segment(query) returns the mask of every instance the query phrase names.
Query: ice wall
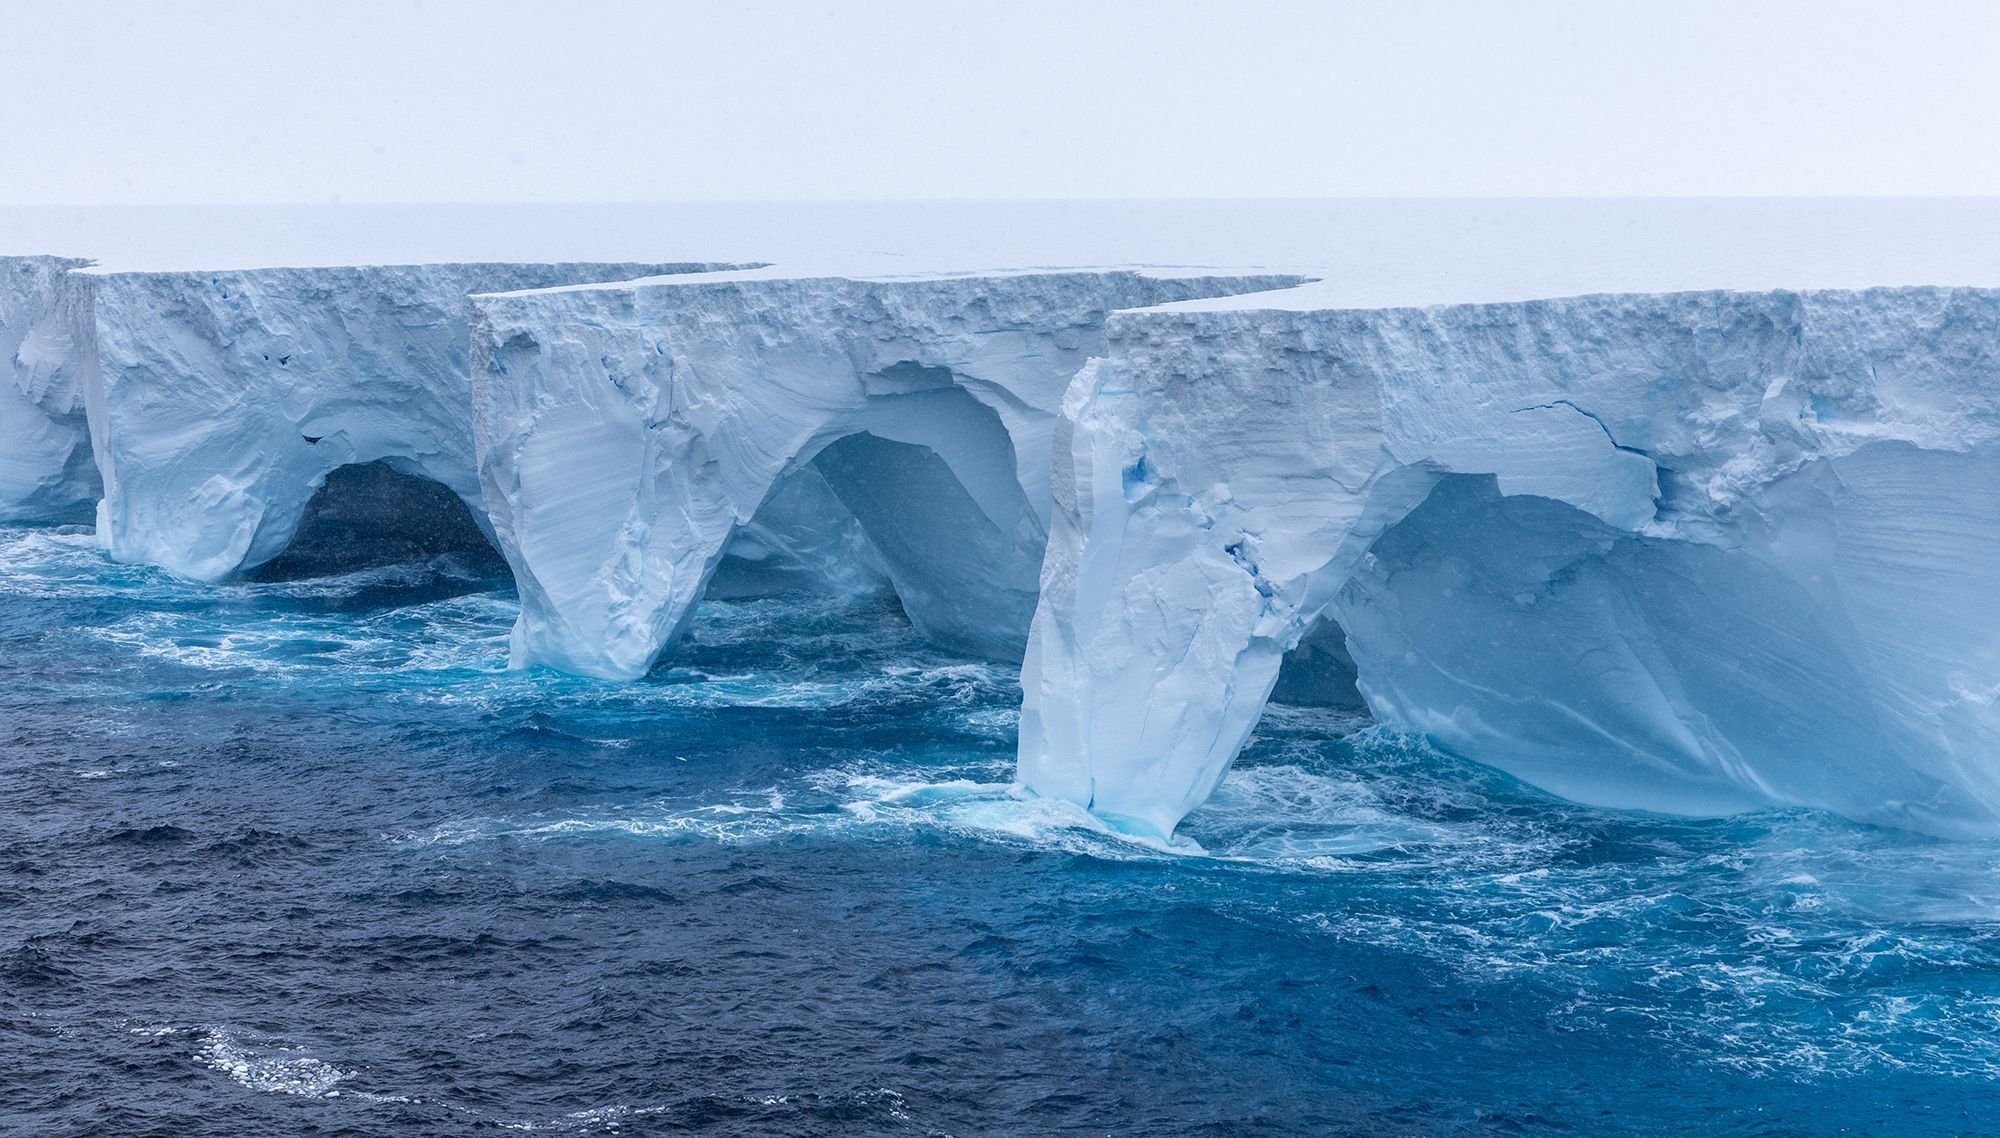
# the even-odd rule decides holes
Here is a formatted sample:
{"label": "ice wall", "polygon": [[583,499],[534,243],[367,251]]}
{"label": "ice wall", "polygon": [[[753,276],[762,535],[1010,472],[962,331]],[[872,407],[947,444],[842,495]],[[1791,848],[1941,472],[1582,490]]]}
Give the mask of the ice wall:
{"label": "ice wall", "polygon": [[284,550],[316,488],[339,466],[379,461],[442,484],[467,501],[482,520],[468,397],[466,296],[473,292],[709,269],[709,264],[446,264],[187,272],[71,273],[66,334],[80,374],[103,495],[97,513],[99,539],[118,560],[152,563],[186,576],[210,581],[261,564]]}
{"label": "ice wall", "polygon": [[2000,830],[2000,615],[1986,599],[2000,584],[2000,292],[1917,288],[1855,292],[1689,293],[1424,309],[1161,311],[1115,315],[1106,352],[1068,390],[1057,435],[1052,534],[1025,669],[1019,771],[1029,788],[1076,801],[1135,830],[1165,834],[1210,793],[1251,734],[1287,650],[1321,621],[1337,623],[1372,714],[1580,801],[1693,813],[1795,803],[1944,834]]}
{"label": "ice wall", "polygon": [[44,256],[0,257],[0,385],[0,521],[77,521],[86,519],[99,492],[98,475],[91,461],[81,392],[63,308],[62,289],[70,271],[89,263],[81,259]]}
{"label": "ice wall", "polygon": [[1112,271],[1009,274],[896,280],[761,277],[556,289],[475,298],[472,387],[486,505],[519,584],[523,611],[514,636],[513,661],[615,679],[641,676],[677,634],[732,539],[787,478],[810,466],[863,526],[914,625],[935,640],[970,653],[1018,659],[1033,608],[1047,520],[1050,437],[1060,396],[1079,365],[1104,348],[1103,323],[1112,309],[1292,285],[1298,277],[1200,277]]}

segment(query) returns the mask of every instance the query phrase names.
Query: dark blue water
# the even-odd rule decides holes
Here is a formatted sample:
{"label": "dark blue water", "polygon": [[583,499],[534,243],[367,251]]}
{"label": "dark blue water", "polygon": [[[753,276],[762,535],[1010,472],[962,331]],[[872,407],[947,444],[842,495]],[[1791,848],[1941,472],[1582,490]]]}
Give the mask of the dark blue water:
{"label": "dark blue water", "polygon": [[102,562],[83,531],[7,530],[0,545],[0,1132],[44,1135],[448,1135],[509,1132],[754,1135],[1986,1134],[2000,1131],[2000,846],[1937,842],[1800,811],[1702,823],[1590,810],[1552,801],[1493,772],[1328,714],[1277,709],[1219,797],[1186,824],[1187,848],[1148,847],[1105,833],[1072,811],[1009,794],[1017,676],[921,648],[892,604],[794,597],[706,605],[678,662],[630,686],[501,671],[513,604],[503,571],[461,558],[292,582],[199,587]]}

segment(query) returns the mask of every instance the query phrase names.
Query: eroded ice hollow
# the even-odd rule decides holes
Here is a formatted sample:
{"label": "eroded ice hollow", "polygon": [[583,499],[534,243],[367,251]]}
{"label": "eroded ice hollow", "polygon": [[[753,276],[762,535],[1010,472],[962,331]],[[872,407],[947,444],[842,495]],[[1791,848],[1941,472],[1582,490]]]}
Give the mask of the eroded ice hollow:
{"label": "eroded ice hollow", "polygon": [[[442,485],[468,504],[482,525],[468,386],[466,297],[473,292],[709,270],[716,265],[643,263],[486,263],[149,272],[79,269],[63,275],[64,373],[78,376],[103,494],[97,508],[98,538],[116,560],[151,563],[188,577],[211,581],[269,562],[290,544],[312,498],[332,472],[351,465],[382,463],[396,472]],[[378,488],[420,505],[422,494],[380,479]]]}
{"label": "eroded ice hollow", "polygon": [[1952,836],[2000,829],[2000,291],[1965,288],[1898,288],[1861,291],[1605,295],[1525,303],[1344,311],[1286,308],[1288,294],[1114,315],[1104,355],[1081,372],[1062,405],[1051,536],[1024,674],[1019,776],[1035,792],[1073,800],[1132,830],[1164,836],[1210,794],[1253,732],[1286,651],[1313,628],[1343,637],[1371,715],[1579,802],[1698,815],[1791,804]]}
{"label": "eroded ice hollow", "polygon": [[622,680],[643,675],[679,633],[733,540],[751,526],[767,534],[798,534],[793,520],[831,513],[810,503],[839,502],[828,533],[798,543],[831,550],[853,541],[844,519],[851,514],[916,629],[935,642],[975,655],[1018,660],[1034,606],[1048,518],[1051,441],[1061,395],[1083,361],[1103,351],[1105,318],[1114,309],[1296,285],[1299,276],[1207,276],[1131,271],[1034,272],[916,278],[789,277],[772,272],[531,291],[474,297],[472,373],[485,506],[518,583],[523,609],[513,637],[512,662]]}

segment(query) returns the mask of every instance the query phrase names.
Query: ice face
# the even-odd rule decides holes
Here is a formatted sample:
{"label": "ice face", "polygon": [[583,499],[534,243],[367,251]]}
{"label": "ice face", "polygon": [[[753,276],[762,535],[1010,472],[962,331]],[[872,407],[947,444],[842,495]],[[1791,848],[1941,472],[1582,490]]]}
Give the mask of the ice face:
{"label": "ice face", "polygon": [[866,532],[907,614],[931,638],[973,654],[1018,659],[1025,640],[1047,528],[1050,444],[1057,403],[1078,366],[1103,347],[1104,318],[1115,308],[1289,285],[1300,277],[1180,277],[1128,272],[1064,272],[899,280],[757,278],[557,289],[474,298],[472,384],[485,503],[520,589],[523,611],[513,639],[513,662],[623,680],[643,674],[678,633],[733,540],[786,478],[811,467]]}
{"label": "ice face", "polygon": [[86,518],[100,491],[97,471],[92,463],[75,359],[62,310],[64,282],[71,271],[88,263],[79,259],[42,256],[0,257],[0,367],[7,369],[0,377],[0,521],[76,521]]}
{"label": "ice face", "polygon": [[1075,800],[1136,830],[1166,834],[1211,791],[1252,731],[1285,653],[1318,623],[1338,626],[1373,715],[1584,801],[1693,814],[1793,803],[1949,834],[2000,827],[2000,714],[1994,713],[2000,621],[1980,599],[2000,584],[2000,508],[1993,505],[2000,416],[2000,293],[1963,288],[1857,292],[1624,296],[1426,310],[1155,312],[1114,317],[1107,355],[1078,374],[1058,430],[1052,534],[1025,670],[1020,775],[1033,790]]}
{"label": "ice face", "polygon": [[464,499],[482,521],[467,391],[465,298],[470,292],[706,269],[705,265],[603,264],[479,264],[247,270],[220,272],[69,273],[67,342],[74,344],[103,496],[97,511],[98,537],[116,560],[153,563],[184,576],[210,581],[264,563],[286,548],[313,493],[337,467],[378,462],[443,485]]}
{"label": "ice face", "polygon": [[888,571],[858,520],[814,466],[804,466],[780,481],[755,516],[732,536],[705,595],[727,598],[765,595],[800,589],[853,598],[890,589]]}

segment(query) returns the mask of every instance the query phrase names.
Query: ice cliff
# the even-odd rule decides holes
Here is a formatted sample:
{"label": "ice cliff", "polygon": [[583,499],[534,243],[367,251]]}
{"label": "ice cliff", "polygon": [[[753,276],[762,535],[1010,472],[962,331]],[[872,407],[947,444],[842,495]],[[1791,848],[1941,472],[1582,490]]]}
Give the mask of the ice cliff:
{"label": "ice cliff", "polygon": [[1786,803],[1951,835],[2000,828],[2000,581],[2000,291],[1911,288],[1858,291],[1593,296],[1528,303],[1346,311],[1212,305],[1114,315],[1107,348],[1068,389],[1057,432],[1052,533],[1025,667],[1019,774],[1029,788],[1078,802],[1137,831],[1166,834],[1210,793],[1250,736],[1287,654],[1310,629],[1344,638],[1353,688],[1380,723],[1415,731],[1571,799],[1699,815]]}
{"label": "ice cliff", "polygon": [[256,269],[208,272],[69,272],[63,280],[65,371],[79,375],[103,497],[96,508],[99,539],[117,560],[152,563],[192,578],[212,580],[264,563],[286,548],[313,494],[336,468],[379,461],[450,488],[481,518],[468,393],[466,300],[468,293],[709,269],[714,265],[610,264],[460,264]]}
{"label": "ice cliff", "polygon": [[0,380],[0,521],[71,521],[86,518],[101,489],[91,457],[81,389],[62,306],[63,284],[70,271],[89,263],[81,259],[43,256],[0,257],[0,366],[7,368]]}
{"label": "ice cliff", "polygon": [[1110,271],[888,279],[744,277],[545,290],[475,298],[473,341],[474,400],[486,507],[521,591],[522,613],[514,635],[513,661],[617,679],[641,676],[676,636],[734,538],[800,478],[830,489],[868,538],[912,623],[930,639],[971,654],[1018,660],[1033,610],[1047,522],[1051,432],[1061,394],[1081,363],[1104,348],[1103,323],[1113,309],[1297,284],[1299,277],[1208,277]]}

